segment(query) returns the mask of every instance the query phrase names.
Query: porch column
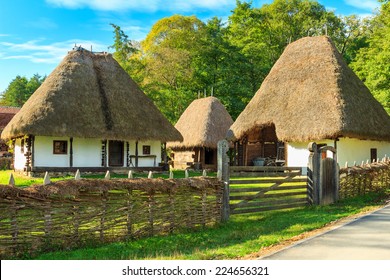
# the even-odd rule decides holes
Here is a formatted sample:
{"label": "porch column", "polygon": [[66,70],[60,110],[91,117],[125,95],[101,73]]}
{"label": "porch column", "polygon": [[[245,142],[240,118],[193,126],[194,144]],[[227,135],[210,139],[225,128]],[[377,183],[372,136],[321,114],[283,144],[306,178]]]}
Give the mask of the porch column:
{"label": "porch column", "polygon": [[70,137],[70,145],[69,152],[70,156],[69,157],[69,166],[72,167],[73,167],[73,137]]}
{"label": "porch column", "polygon": [[128,141],[126,141],[126,166],[129,167],[130,167],[131,158],[130,157],[130,145]]}
{"label": "porch column", "polygon": [[31,150],[32,140],[32,136],[30,135],[28,135],[28,138],[26,140],[26,150],[25,154],[26,158],[26,162],[25,166],[26,172],[30,172],[31,170],[31,157],[32,153]]}
{"label": "porch column", "polygon": [[101,160],[102,158],[101,165],[103,167],[107,167],[107,140],[102,140],[101,155]]}
{"label": "porch column", "polygon": [[166,142],[164,142],[162,146],[163,151],[162,154],[162,160],[164,164],[164,166],[166,166],[168,162],[167,157],[167,153]]}
{"label": "porch column", "polygon": [[138,167],[138,141],[136,141],[135,146],[135,167]]}
{"label": "porch column", "polygon": [[31,161],[30,165],[31,167],[31,171],[33,171],[35,163],[34,165],[34,150],[35,136],[33,135],[29,136],[31,137],[31,141],[30,139],[31,145]]}

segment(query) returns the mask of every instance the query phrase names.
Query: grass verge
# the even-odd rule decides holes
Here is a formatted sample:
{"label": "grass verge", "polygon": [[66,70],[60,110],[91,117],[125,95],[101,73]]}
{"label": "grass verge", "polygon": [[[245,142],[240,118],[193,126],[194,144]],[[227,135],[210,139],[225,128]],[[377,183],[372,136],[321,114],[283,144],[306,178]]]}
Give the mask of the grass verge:
{"label": "grass verge", "polygon": [[[24,175],[20,173],[14,172],[11,170],[0,171],[0,184],[6,185],[8,184],[11,173],[13,174],[15,181],[15,186],[20,187],[26,187],[31,186],[37,184],[43,184],[43,177],[32,177]],[[82,178],[97,179],[104,179],[105,174],[81,174]],[[174,178],[185,178],[185,172],[182,170],[173,170]],[[169,172],[161,172],[159,173],[154,173],[153,178],[169,178]],[[75,176],[70,176],[59,177],[55,177],[51,178],[52,183],[53,182],[61,180],[66,180],[73,179]],[[134,173],[134,178],[148,178],[148,172],[140,172],[138,173]],[[193,177],[199,176],[203,175],[201,171],[190,171],[188,176]],[[111,174],[111,178],[127,178],[128,174],[117,174],[113,173],[115,174]],[[217,177],[215,172],[211,172],[206,175],[213,177]]]}
{"label": "grass verge", "polygon": [[128,260],[151,259],[163,259],[167,260],[176,259],[202,260],[223,259],[239,259],[259,251],[267,247],[287,240],[302,233],[323,227],[336,220],[359,213],[374,210],[384,203],[385,196],[376,194],[371,194],[363,196],[344,200],[330,206],[313,206],[287,210],[271,211],[253,215],[240,215],[232,216],[228,222],[211,228],[206,228],[192,232],[184,232],[167,236],[154,237],[131,241],[114,243],[97,247],[92,247],[69,251],[63,251],[41,254],[36,259],[79,260]]}

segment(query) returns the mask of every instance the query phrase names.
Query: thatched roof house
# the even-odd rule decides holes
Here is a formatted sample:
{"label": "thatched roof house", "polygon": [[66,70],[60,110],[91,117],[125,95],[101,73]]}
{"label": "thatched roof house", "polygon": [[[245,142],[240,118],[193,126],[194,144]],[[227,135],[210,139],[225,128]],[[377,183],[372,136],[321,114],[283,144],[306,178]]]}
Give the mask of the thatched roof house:
{"label": "thatched roof house", "polygon": [[[372,95],[363,83],[347,65],[328,36],[303,38],[289,45],[275,64],[258,91],[230,129],[227,137],[235,141],[242,139],[255,129],[273,127],[278,141],[293,143],[306,143],[310,141],[332,140],[340,141],[337,148],[341,149],[341,139],[347,139],[381,141],[390,141],[390,118],[382,106]],[[378,147],[383,144],[364,142],[373,149],[388,149]],[[369,148],[367,152],[356,158],[369,157]],[[291,157],[288,151],[289,159],[293,162]]]}
{"label": "thatched roof house", "polygon": [[20,111],[20,108],[16,107],[2,106],[0,106],[0,131],[4,131],[3,130],[15,115],[16,113]]}
{"label": "thatched roof house", "polygon": [[[173,127],[152,102],[113,58],[111,54],[105,53],[93,53],[78,47],[69,53],[28,100],[3,131],[1,137],[7,139],[17,139],[30,138],[26,145],[31,145],[32,136],[37,141],[37,137],[46,137],[45,141],[52,138],[70,143],[55,144],[61,146],[71,159],[70,167],[74,166],[77,147],[77,143],[72,142],[79,138],[82,143],[86,138],[90,143],[94,139],[112,142],[112,149],[106,147],[106,151],[99,151],[103,143],[93,145],[100,145],[98,154],[102,153],[102,167],[107,165],[104,155],[115,148],[124,162],[126,159],[123,154],[124,147],[132,141],[131,146],[140,141],[157,142],[149,145],[156,146],[167,141],[181,141],[183,136]],[[47,165],[49,160],[43,160],[39,164],[39,158],[31,157],[37,162],[27,163],[33,166]],[[117,167],[125,165],[120,161],[116,163]],[[85,159],[78,159],[79,164],[85,163]],[[127,152],[129,157],[138,152]],[[61,166],[70,166],[63,162]],[[87,166],[92,165],[86,162]],[[69,147],[72,143],[74,147]],[[135,147],[130,147],[131,151]],[[82,149],[80,145],[80,153]],[[160,160],[160,156],[156,157]]]}
{"label": "thatched roof house", "polygon": [[201,167],[206,168],[212,168],[216,167],[217,145],[218,141],[224,139],[229,128],[233,123],[231,116],[221,102],[216,97],[208,97],[199,99],[193,101],[181,116],[175,126],[178,131],[183,135],[183,142],[168,142],[166,146],[174,151],[175,162],[174,164],[175,168],[185,168],[187,164],[196,163]]}
{"label": "thatched roof house", "polygon": [[169,141],[182,139],[180,133],[173,127],[152,102],[113,58],[110,53],[94,53],[84,50],[76,50],[70,52],[24,105],[20,111],[3,131],[1,137],[9,139],[27,135],[62,136],[68,136],[88,138],[98,138],[114,140],[154,140]]}
{"label": "thatched roof house", "polygon": [[[11,120],[20,109],[21,108],[16,107],[2,106],[0,106],[0,133],[2,132],[5,127]],[[0,141],[0,156],[2,156],[9,155],[8,150],[9,148],[6,142],[2,139]]]}

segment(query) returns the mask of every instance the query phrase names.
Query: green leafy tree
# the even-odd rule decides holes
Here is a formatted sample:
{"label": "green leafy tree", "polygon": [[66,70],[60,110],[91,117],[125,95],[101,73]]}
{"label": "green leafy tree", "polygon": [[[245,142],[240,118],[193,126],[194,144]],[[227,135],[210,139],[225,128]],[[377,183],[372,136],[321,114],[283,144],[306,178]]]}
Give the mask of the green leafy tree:
{"label": "green leafy tree", "polygon": [[151,97],[162,112],[171,122],[175,123],[191,101],[195,98],[197,81],[194,77],[196,69],[195,60],[201,46],[201,41],[205,31],[204,23],[194,16],[187,16],[175,15],[170,17],[164,18],[155,23],[145,40],[141,44],[143,54],[142,59],[145,64],[145,74],[142,86],[146,93]]}
{"label": "green leafy tree", "polygon": [[41,77],[40,75],[36,74],[29,79],[18,75],[15,79],[12,80],[7,88],[0,98],[0,103],[5,106],[10,106],[21,107],[27,100],[38,88],[42,84],[46,77]]}
{"label": "green leafy tree", "polygon": [[352,68],[363,81],[377,99],[390,114],[390,31],[390,5],[389,1],[381,1],[382,5],[379,14],[371,21],[372,29],[372,33],[367,39],[368,46],[360,49],[357,54],[356,58],[351,65]]}
{"label": "green leafy tree", "polygon": [[258,89],[274,64],[289,43],[306,36],[327,35],[331,37],[337,47],[348,61],[352,61],[359,49],[367,45],[368,24],[354,16],[340,18],[316,1],[308,0],[276,0],[259,8],[252,7],[252,2],[245,2],[237,0],[235,8],[226,23],[215,17],[205,23],[194,16],[175,15],[161,19],[155,23],[145,39],[139,43],[131,40],[118,26],[114,25],[114,57],[155,103],[163,113],[174,124],[192,100],[206,91],[208,96],[212,92],[227,108],[233,118],[238,116]]}
{"label": "green leafy tree", "polygon": [[212,94],[221,100],[233,118],[238,116],[252,96],[252,92],[248,87],[249,84],[245,75],[241,74],[247,71],[247,65],[244,57],[240,52],[239,48],[231,44],[228,35],[228,29],[220,18],[215,17],[208,21],[205,27],[206,32],[201,40],[201,46],[198,51],[194,65],[194,78],[197,83],[197,87],[202,95],[205,89],[208,95]]}
{"label": "green leafy tree", "polygon": [[114,58],[131,77],[134,80],[139,83],[143,82],[144,77],[144,73],[143,73],[145,66],[142,61],[141,52],[141,48],[140,43],[134,40],[130,40],[128,35],[118,26],[114,24],[110,24],[114,29],[114,44],[109,48],[112,48],[116,51],[112,54]]}

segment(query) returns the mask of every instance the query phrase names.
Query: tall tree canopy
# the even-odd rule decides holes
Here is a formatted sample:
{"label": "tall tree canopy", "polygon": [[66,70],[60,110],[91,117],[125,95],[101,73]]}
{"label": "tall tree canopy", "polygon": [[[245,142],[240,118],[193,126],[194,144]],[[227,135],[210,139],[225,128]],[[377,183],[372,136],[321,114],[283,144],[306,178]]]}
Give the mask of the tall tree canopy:
{"label": "tall tree canopy", "polygon": [[45,79],[47,77],[42,77],[36,73],[34,76],[29,79],[25,77],[18,76],[12,80],[7,88],[0,98],[0,104],[6,106],[10,106],[21,107],[34,92],[35,92]]}
{"label": "tall tree canopy", "polygon": [[353,69],[357,74],[365,83],[377,99],[384,106],[388,113],[390,113],[390,2],[381,0],[382,5],[378,14],[373,18],[371,23],[372,31],[367,40],[368,46],[363,48],[358,51],[355,61],[351,65]]}
{"label": "tall tree canopy", "polygon": [[173,15],[156,22],[145,39],[139,43],[130,40],[119,27],[114,25],[115,57],[132,77],[152,99],[169,120],[175,123],[191,101],[204,93],[218,97],[234,119],[238,116],[255,93],[284,49],[289,43],[306,36],[329,35],[348,62],[353,61],[360,48],[367,46],[367,39],[370,22],[366,22],[354,16],[339,17],[314,0],[277,0],[257,8],[252,6],[252,2],[238,1],[227,22],[215,17],[205,23],[194,16]]}

